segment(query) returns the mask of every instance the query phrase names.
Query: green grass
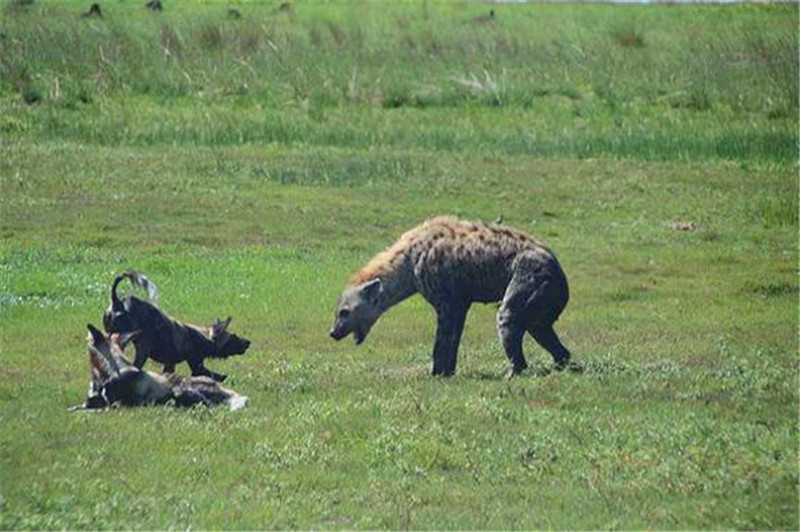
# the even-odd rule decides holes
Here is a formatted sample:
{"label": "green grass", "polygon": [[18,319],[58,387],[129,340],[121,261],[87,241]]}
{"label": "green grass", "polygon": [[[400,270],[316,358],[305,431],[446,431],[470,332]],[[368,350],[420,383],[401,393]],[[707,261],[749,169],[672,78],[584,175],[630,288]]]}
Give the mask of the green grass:
{"label": "green grass", "polygon": [[480,21],[487,8],[480,5],[393,5],[298,6],[288,15],[268,5],[241,4],[241,19],[226,19],[224,4],[179,3],[159,15],[129,4],[109,5],[104,20],[81,19],[79,4],[40,3],[8,11],[0,29],[0,131],[38,138],[65,138],[103,144],[199,144],[215,146],[248,143],[295,143],[360,148],[379,144],[424,149],[498,151],[503,153],[589,157],[605,155],[651,159],[744,158],[784,160],[796,153],[798,93],[796,5],[746,6],[625,7],[591,6],[573,11],[557,6],[497,6],[495,21]]}
{"label": "green grass", "polygon": [[[138,3],[105,3],[103,20],[81,20],[79,3],[38,2],[0,6],[0,516],[0,529],[798,529],[798,135],[796,6],[495,6],[495,21],[475,18],[489,11],[483,4],[359,6],[302,4],[280,13],[276,4],[234,4],[243,17],[226,19],[227,4],[167,2],[163,13],[151,14]],[[361,348],[327,338],[335,302],[350,273],[416,223],[440,212],[493,221],[498,217],[550,243],[569,276],[572,299],[556,328],[585,372],[553,374],[546,354],[528,339],[524,347],[533,369],[511,383],[500,380],[506,362],[494,330],[494,306],[475,306],[467,322],[457,376],[446,381],[428,376],[434,313],[418,296],[387,313]],[[129,266],[142,270],[159,286],[164,310],[196,324],[232,314],[233,329],[254,341],[247,356],[209,363],[252,401],[242,412],[148,408],[88,415],[65,412],[83,398],[88,380],[85,324],[100,321],[112,275]]]}

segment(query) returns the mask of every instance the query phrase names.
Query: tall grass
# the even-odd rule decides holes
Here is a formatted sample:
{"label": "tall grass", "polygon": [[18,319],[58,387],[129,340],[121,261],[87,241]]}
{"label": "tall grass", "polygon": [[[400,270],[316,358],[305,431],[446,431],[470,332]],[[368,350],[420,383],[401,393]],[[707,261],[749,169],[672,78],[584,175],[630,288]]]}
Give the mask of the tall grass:
{"label": "tall grass", "polygon": [[[285,12],[263,4],[243,4],[241,18],[229,19],[220,4],[171,5],[164,13],[152,13],[134,4],[111,4],[104,19],[80,19],[77,5],[44,2],[7,12],[0,49],[1,130],[112,143],[195,142],[291,142],[300,137],[311,142],[355,146],[392,143],[453,149],[504,149],[510,152],[591,156],[603,154],[649,158],[788,158],[796,152],[798,99],[797,5],[646,7],[589,6],[568,13],[554,5],[498,6],[490,19],[480,5],[354,6],[299,5]],[[487,130],[467,128],[446,109],[466,108]],[[338,119],[355,115],[359,130],[346,132]],[[410,108],[407,121],[396,115],[397,108]],[[406,123],[387,132],[381,123]]]}

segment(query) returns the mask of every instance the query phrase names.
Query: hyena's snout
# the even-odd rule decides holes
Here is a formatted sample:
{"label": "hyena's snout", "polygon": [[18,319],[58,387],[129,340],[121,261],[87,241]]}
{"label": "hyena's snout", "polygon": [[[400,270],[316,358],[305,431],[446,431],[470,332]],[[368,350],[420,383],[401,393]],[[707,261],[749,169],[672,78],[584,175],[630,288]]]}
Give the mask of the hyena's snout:
{"label": "hyena's snout", "polygon": [[345,322],[341,322],[337,321],[329,332],[330,337],[337,341],[341,340],[350,334],[353,334],[356,345],[360,345],[365,339],[369,331],[369,327],[355,327]]}
{"label": "hyena's snout", "polygon": [[329,332],[329,336],[335,340],[338,341],[345,337],[349,332],[346,327],[337,320],[332,327]]}

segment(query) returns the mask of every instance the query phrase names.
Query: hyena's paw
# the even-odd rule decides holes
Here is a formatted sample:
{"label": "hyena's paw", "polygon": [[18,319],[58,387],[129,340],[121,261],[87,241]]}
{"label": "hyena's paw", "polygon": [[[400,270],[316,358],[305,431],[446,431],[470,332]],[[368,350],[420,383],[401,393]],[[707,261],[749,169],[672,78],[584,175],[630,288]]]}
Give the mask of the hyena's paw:
{"label": "hyena's paw", "polygon": [[553,370],[560,372],[566,369],[569,369],[572,364],[568,355],[567,357],[560,359],[554,360]]}
{"label": "hyena's paw", "polygon": [[523,370],[527,368],[527,364],[524,366],[509,366],[506,371],[504,377],[505,380],[508,381],[521,374]]}
{"label": "hyena's paw", "polygon": [[578,362],[572,361],[570,361],[566,366],[566,370],[572,373],[583,373],[585,369],[584,365]]}

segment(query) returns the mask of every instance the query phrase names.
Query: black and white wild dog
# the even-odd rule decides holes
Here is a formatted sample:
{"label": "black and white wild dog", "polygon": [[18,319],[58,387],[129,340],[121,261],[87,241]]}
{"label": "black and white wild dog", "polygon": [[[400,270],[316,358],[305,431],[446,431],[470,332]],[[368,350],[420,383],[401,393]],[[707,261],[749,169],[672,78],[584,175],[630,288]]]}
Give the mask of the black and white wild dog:
{"label": "black and white wild dog", "polygon": [[218,320],[209,327],[204,328],[180,322],[164,313],[156,304],[132,294],[122,299],[117,295],[117,287],[122,280],[127,278],[135,284],[146,289],[152,300],[157,292],[155,286],[143,275],[133,270],[129,270],[124,273],[116,276],[111,287],[111,303],[103,318],[104,327],[107,333],[126,333],[140,331],[133,340],[136,350],[134,365],[141,369],[149,357],[163,364],[165,373],[173,373],[177,363],[188,362],[193,376],[204,375],[221,382],[227,377],[204,367],[204,358],[226,358],[230,356],[244,354],[251,342],[227,331],[231,317],[224,321]]}
{"label": "black and white wild dog", "polygon": [[162,404],[171,403],[177,406],[192,406],[198,404],[209,406],[225,404],[232,410],[238,410],[246,405],[248,398],[222,386],[207,376],[183,377],[173,374],[163,375],[137,368],[123,354],[124,347],[140,333],[135,332],[122,335],[114,334],[107,336],[92,325],[88,324],[89,335],[88,344],[90,375],[89,389],[84,403],[69,410],[93,410],[116,406],[130,407],[151,404]]}

